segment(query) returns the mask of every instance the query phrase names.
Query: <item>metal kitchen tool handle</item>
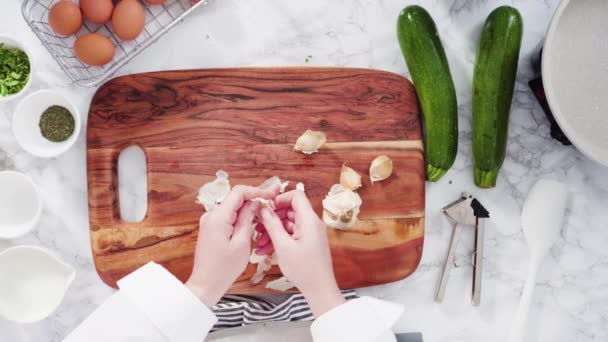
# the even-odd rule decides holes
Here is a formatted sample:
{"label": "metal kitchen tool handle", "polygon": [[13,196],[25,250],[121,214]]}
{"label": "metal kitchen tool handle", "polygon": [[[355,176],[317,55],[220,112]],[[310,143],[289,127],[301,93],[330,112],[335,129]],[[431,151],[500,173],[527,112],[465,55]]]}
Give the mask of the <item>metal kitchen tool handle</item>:
{"label": "metal kitchen tool handle", "polygon": [[480,304],[481,296],[482,269],[483,259],[484,229],[484,219],[489,217],[489,213],[477,199],[473,199],[471,202],[471,207],[473,210],[475,218],[475,249],[473,263],[474,267],[472,291],[472,302],[474,306],[478,306]]}
{"label": "metal kitchen tool handle", "polygon": [[475,249],[473,261],[474,268],[472,290],[472,304],[479,307],[481,298],[482,267],[483,261],[483,252],[484,230],[484,224],[483,219],[477,218],[477,221],[475,235]]}
{"label": "metal kitchen tool handle", "polygon": [[489,212],[482,206],[480,202],[471,195],[467,193],[463,193],[460,199],[451,203],[442,209],[443,212],[453,224],[453,232],[448,252],[436,291],[435,298],[435,302],[441,302],[444,297],[450,272],[453,267],[456,248],[463,225],[471,225],[475,226],[475,248],[473,256],[473,262],[474,270],[472,280],[472,304],[476,306],[480,305],[481,293],[482,269],[483,254],[484,228],[483,218],[489,218]]}
{"label": "metal kitchen tool handle", "polygon": [[442,302],[444,297],[450,272],[453,267],[454,263],[456,246],[460,235],[462,231],[462,225],[454,222],[453,227],[453,231],[451,240],[448,252],[440,279],[436,292],[435,297],[435,302]]}

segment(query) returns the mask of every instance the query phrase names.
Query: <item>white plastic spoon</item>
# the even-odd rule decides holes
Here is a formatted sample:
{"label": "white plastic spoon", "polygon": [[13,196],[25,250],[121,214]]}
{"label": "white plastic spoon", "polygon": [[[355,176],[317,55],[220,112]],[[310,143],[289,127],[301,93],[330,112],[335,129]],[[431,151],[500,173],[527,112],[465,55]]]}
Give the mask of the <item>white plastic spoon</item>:
{"label": "white plastic spoon", "polygon": [[568,188],[565,184],[552,180],[540,179],[531,189],[524,204],[522,212],[522,222],[523,232],[527,242],[530,254],[529,269],[523,292],[508,340],[510,342],[523,342],[525,337],[527,318],[532,302],[532,296],[536,283],[537,274],[542,262],[552,246],[559,236],[567,203]]}

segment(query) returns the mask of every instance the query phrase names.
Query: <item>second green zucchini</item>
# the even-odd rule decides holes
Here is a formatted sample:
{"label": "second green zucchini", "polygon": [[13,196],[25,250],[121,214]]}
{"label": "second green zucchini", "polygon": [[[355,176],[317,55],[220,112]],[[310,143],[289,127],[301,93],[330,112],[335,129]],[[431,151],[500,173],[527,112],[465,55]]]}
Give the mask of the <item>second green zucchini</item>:
{"label": "second green zucchini", "polygon": [[490,188],[495,186],[498,174],[505,158],[508,129],[508,123],[516,76],[523,29],[522,19],[517,9],[507,6],[503,6],[494,10],[488,17],[483,28],[476,59],[473,87],[473,143],[474,177],[475,184],[482,188]]}

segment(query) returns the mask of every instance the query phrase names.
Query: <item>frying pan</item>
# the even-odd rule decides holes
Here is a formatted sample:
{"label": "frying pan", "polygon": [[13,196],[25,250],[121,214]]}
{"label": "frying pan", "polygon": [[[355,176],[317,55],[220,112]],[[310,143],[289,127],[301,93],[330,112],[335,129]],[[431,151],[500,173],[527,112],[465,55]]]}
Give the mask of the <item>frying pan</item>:
{"label": "frying pan", "polygon": [[558,7],[549,28],[543,51],[542,62],[542,78],[548,103],[558,124],[573,144],[584,154],[603,165],[608,166],[608,0],[563,0]]}

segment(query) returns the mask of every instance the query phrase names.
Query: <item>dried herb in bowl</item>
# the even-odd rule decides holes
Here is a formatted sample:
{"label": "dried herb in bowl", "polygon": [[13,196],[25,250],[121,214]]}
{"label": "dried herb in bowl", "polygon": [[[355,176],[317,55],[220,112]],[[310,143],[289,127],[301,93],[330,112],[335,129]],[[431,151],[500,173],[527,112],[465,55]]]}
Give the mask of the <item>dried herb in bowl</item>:
{"label": "dried herb in bowl", "polygon": [[30,74],[30,63],[27,54],[18,48],[11,48],[5,47],[3,43],[0,43],[0,96],[6,96],[15,94],[21,91],[28,82]]}
{"label": "dried herb in bowl", "polygon": [[39,124],[41,134],[47,139],[53,142],[63,142],[70,138],[74,132],[75,128],[75,121],[73,116],[68,109],[57,105],[55,105],[48,108],[42,113]]}

